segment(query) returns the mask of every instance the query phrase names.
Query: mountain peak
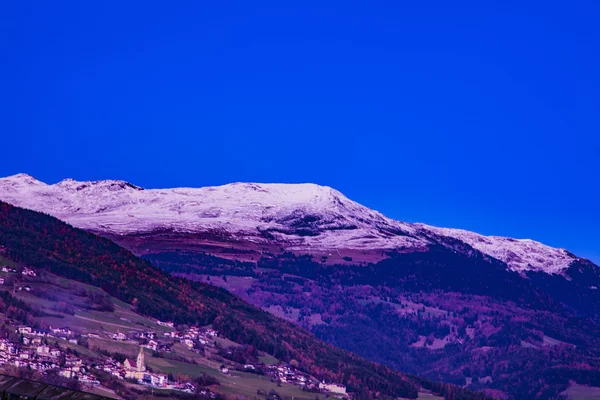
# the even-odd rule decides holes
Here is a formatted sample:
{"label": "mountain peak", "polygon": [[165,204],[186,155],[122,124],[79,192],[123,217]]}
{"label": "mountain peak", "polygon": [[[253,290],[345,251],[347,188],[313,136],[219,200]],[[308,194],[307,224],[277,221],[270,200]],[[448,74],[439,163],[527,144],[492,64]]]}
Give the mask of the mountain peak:
{"label": "mountain peak", "polygon": [[101,190],[106,189],[111,191],[124,190],[144,190],[142,188],[122,180],[107,180],[85,181],[77,181],[71,178],[67,178],[52,186],[56,186],[68,191],[77,191],[99,189]]}
{"label": "mountain peak", "polygon": [[44,183],[36,179],[32,176],[28,174],[24,173],[19,173],[14,175],[3,178],[0,178],[0,182],[7,182],[23,184],[31,185],[34,184],[42,184]]}
{"label": "mountain peak", "polygon": [[340,192],[328,186],[324,186],[311,183],[252,183],[238,182],[220,186],[210,187],[206,189],[216,192],[220,191],[232,193],[236,193],[248,195],[253,197],[268,198],[272,200],[287,203],[338,203],[350,200]]}

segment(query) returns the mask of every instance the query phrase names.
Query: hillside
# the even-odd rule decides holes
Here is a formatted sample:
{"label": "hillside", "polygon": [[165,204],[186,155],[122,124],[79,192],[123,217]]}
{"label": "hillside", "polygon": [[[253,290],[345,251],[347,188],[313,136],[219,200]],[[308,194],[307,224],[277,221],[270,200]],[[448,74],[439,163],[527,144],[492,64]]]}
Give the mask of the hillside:
{"label": "hillside", "polygon": [[191,251],[165,252],[145,256],[156,265],[176,275],[221,286],[272,313],[310,330],[323,340],[399,370],[480,390],[496,390],[498,394],[511,399],[556,399],[573,383],[600,387],[600,330],[596,285],[600,285],[600,279],[596,267],[585,266],[569,268],[569,280],[563,277],[531,272],[525,277],[509,271],[500,263],[493,263],[481,256],[466,257],[440,246],[426,253],[397,253],[380,262],[366,265],[330,265],[309,256],[297,256],[292,253],[265,256],[254,263],[236,261]]}
{"label": "hillside", "polygon": [[[254,307],[225,291],[210,285],[174,278],[108,240],[72,227],[50,216],[0,203],[0,242],[8,257],[18,262],[47,272],[101,288],[110,295],[133,306],[135,312],[162,320],[169,320],[182,324],[211,325],[229,339],[242,344],[252,345],[257,349],[284,361],[295,359],[301,369],[321,379],[343,383],[353,392],[373,395],[415,398],[419,389],[417,381],[384,366],[378,365],[322,342],[295,325],[276,318]],[[473,398],[478,396],[452,386],[421,383],[441,392],[452,392],[453,398]]]}
{"label": "hillside", "polygon": [[[66,364],[73,359],[81,360],[86,370],[85,374],[78,374],[78,381],[63,379],[62,385],[81,386],[88,376],[98,377],[102,385],[86,385],[85,389],[113,397],[135,398],[152,390],[161,392],[161,398],[186,398],[181,389],[202,379],[212,393],[221,395],[266,398],[270,391],[286,399],[313,400],[316,393],[304,390],[314,384],[314,378],[292,369],[285,382],[278,382],[278,367],[287,364],[273,357],[222,337],[211,327],[198,327],[190,326],[170,327],[161,325],[154,319],[135,312],[132,306],[108,295],[99,288],[36,269],[35,275],[22,275],[27,268],[4,257],[0,257],[0,265],[11,267],[10,271],[0,271],[4,283],[0,287],[0,297],[5,305],[14,305],[12,310],[0,308],[2,343],[16,349],[13,359],[1,360],[2,368],[15,375],[21,375],[43,381],[56,374],[36,372],[37,366],[49,361],[60,363],[63,356]],[[157,374],[168,374],[175,382],[169,385],[151,386],[123,381],[125,369],[118,364],[126,358],[136,359],[141,345],[144,349],[146,366]],[[43,339],[34,334],[26,334],[22,338],[10,331],[25,324],[38,332],[44,332]],[[57,358],[44,354],[36,340],[54,350],[58,349],[61,353]],[[26,366],[13,367],[20,354],[29,354]],[[67,365],[59,365],[59,373],[69,372]],[[222,365],[232,372],[222,373]],[[252,364],[252,369],[244,368],[245,364]]]}

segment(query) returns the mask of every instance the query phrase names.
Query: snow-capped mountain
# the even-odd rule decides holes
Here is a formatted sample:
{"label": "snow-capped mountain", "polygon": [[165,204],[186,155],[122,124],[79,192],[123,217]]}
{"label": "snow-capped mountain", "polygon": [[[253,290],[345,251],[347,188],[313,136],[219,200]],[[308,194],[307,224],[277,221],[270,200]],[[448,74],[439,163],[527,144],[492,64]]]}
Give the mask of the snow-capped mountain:
{"label": "snow-capped mountain", "polygon": [[320,249],[330,251],[337,249],[426,251],[429,246],[439,242],[439,237],[449,237],[460,240],[485,254],[505,262],[513,271],[535,270],[550,273],[560,273],[578,258],[563,249],[556,249],[534,241],[482,235],[457,229],[440,228],[396,221],[351,200],[332,188],[313,184],[274,184],[234,183],[221,186],[197,188],[144,189],[124,181],[112,180],[78,182],[69,178],[51,186],[24,173],[0,179],[0,200],[22,207],[50,214],[79,228],[118,235],[123,235],[165,231],[187,233],[210,232],[235,239],[259,243],[275,242],[290,250]]}
{"label": "snow-capped mountain", "polygon": [[426,230],[432,231],[442,236],[452,237],[470,245],[481,252],[506,263],[512,270],[519,271],[535,270],[550,273],[559,273],[570,265],[577,257],[564,249],[551,247],[530,239],[519,239],[497,236],[486,236],[476,233],[459,229],[441,228],[430,226],[423,224],[414,224]]}

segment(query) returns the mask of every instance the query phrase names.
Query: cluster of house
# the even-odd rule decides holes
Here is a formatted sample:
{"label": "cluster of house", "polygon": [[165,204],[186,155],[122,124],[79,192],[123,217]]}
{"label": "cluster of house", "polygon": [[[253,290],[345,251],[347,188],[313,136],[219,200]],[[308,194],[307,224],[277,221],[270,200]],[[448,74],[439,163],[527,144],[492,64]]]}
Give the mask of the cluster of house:
{"label": "cluster of house", "polygon": [[[280,382],[299,386],[309,391],[316,391],[341,395],[347,395],[346,388],[344,385],[333,383],[329,383],[321,382],[317,379],[302,372],[289,365],[284,366],[280,365],[268,365],[266,368],[266,374],[275,380]],[[250,369],[254,370],[255,366],[250,365],[243,366],[246,370]]]}
{"label": "cluster of house", "polygon": [[[122,363],[110,358],[98,364],[88,365],[82,359],[61,351],[58,347],[49,346],[44,338],[55,338],[77,343],[73,332],[67,328],[55,328],[51,327],[47,330],[37,330],[25,325],[16,327],[16,332],[20,334],[22,343],[16,344],[6,339],[0,339],[0,365],[9,364],[18,367],[27,367],[42,372],[56,369],[60,375],[67,378],[76,379],[85,384],[100,385],[93,373],[94,369],[105,371],[118,379],[134,381],[141,385],[164,389],[168,389],[191,393],[195,390],[194,385],[188,382],[170,382],[167,375],[148,371],[144,360],[144,348],[160,351],[169,351],[174,342],[178,342],[195,351],[201,351],[202,347],[214,347],[218,332],[210,328],[192,327],[184,331],[175,331],[163,333],[164,338],[158,338],[156,332],[133,332],[126,334],[119,332],[110,335],[110,339],[130,342],[140,346],[136,360],[125,359]],[[275,381],[298,386],[310,391],[323,392],[340,395],[346,395],[346,389],[343,385],[321,382],[317,379],[298,370],[290,365],[259,365],[245,364],[242,369],[248,372],[255,372],[259,369],[263,371]],[[226,375],[230,371],[224,365],[220,371]],[[100,337],[99,333],[88,333],[88,337]]]}
{"label": "cluster of house", "polygon": [[[126,334],[122,332],[114,333],[108,336],[113,340],[136,344],[154,351],[169,352],[175,342],[179,342],[191,349],[197,349],[199,344],[205,347],[212,347],[214,343],[214,339],[218,336],[218,332],[210,328],[204,328],[193,326],[185,331],[179,331],[165,332],[160,339],[157,333],[150,331],[142,332],[136,331]],[[100,337],[100,335],[91,332],[88,337]]]}
{"label": "cluster of house", "polygon": [[[296,369],[290,365],[277,365],[257,366],[250,364],[243,365],[243,370],[249,372],[255,372],[258,368],[263,369],[268,376],[275,380],[285,384],[291,384],[296,385],[311,391],[316,391],[341,395],[347,395],[346,386],[335,383],[329,383],[321,382],[317,379]],[[165,337],[169,337],[178,341],[191,349],[195,349],[196,342],[205,347],[210,347],[214,346],[214,341],[218,336],[218,332],[212,329],[193,326],[186,331],[175,331],[165,333]],[[225,374],[229,374],[229,369],[224,365],[221,369],[221,373]],[[147,343],[150,345],[153,340],[151,340]],[[155,339],[154,335],[151,339]]]}
{"label": "cluster of house", "polygon": [[172,322],[166,322],[158,320],[156,320],[156,323],[161,326],[173,328],[174,327],[174,323]]}
{"label": "cluster of house", "polygon": [[25,345],[29,345],[28,341],[37,341],[36,337],[40,338],[45,337],[67,340],[73,343],[78,342],[74,339],[68,339],[73,337],[73,332],[67,328],[56,328],[50,327],[49,330],[37,330],[30,327],[26,325],[21,325],[16,328],[16,333],[23,335],[23,341]]}
{"label": "cluster of house", "polygon": [[212,346],[215,340],[218,336],[218,332],[210,328],[202,328],[195,326],[193,326],[186,331],[178,331],[168,332],[164,335],[173,339],[180,342],[184,345],[190,349],[195,348],[197,344],[208,347]]}
{"label": "cluster of house", "polygon": [[[37,277],[36,276],[38,275],[31,269],[26,267],[22,269],[21,274],[25,276]],[[18,271],[17,270],[6,265],[0,267],[0,271],[10,273],[18,273]]]}
{"label": "cluster of house", "polygon": [[[157,337],[155,332],[139,332],[135,331],[127,334],[121,332],[113,333],[108,336],[113,340],[118,341],[122,341],[128,343],[139,345],[154,351],[169,351],[171,344],[164,341],[158,341]],[[92,333],[87,336],[94,337],[101,337],[97,334]]]}
{"label": "cluster of house", "polygon": [[[36,272],[29,268],[23,268],[21,272],[22,275],[26,276],[35,277],[37,276]],[[8,273],[18,273],[18,271],[17,270],[6,265],[0,267],[0,271]],[[19,291],[23,290],[30,291],[31,289],[32,288],[27,285],[23,285],[25,286],[20,286],[15,289]],[[6,280],[2,277],[0,277],[0,285],[4,285]]]}
{"label": "cluster of house", "polygon": [[266,373],[272,378],[283,383],[295,384],[299,386],[305,387],[310,390],[314,390],[318,388],[319,381],[298,371],[294,368],[290,366],[272,365],[268,365],[266,368]]}
{"label": "cluster of house", "polygon": [[[77,343],[73,337],[73,332],[67,328],[51,328],[47,331],[37,330],[21,324],[15,331],[21,335],[22,345],[15,344],[6,339],[0,339],[0,365],[11,364],[17,367],[28,367],[41,372],[57,368],[59,375],[69,378],[76,379],[85,384],[100,385],[94,375],[92,366],[86,365],[82,359],[63,352],[57,347],[51,347],[45,344],[43,338],[55,338]],[[143,346],[140,346],[140,350],[136,360],[125,359],[122,363],[110,358],[100,364],[95,364],[95,368],[109,373],[119,379],[127,379],[135,381],[139,384],[159,388],[176,390],[191,393],[195,390],[194,386],[189,383],[177,383],[169,382],[166,374],[156,373],[147,371],[144,356]],[[137,334],[146,339],[154,337],[154,333],[147,332]],[[119,339],[127,337],[116,334]],[[100,336],[92,333],[89,337]]]}
{"label": "cluster of house", "polygon": [[[17,270],[16,270],[5,265],[5,266],[0,267],[0,271],[10,273],[17,273]],[[5,279],[2,277],[0,277],[0,284],[3,285],[5,284]]]}
{"label": "cluster of house", "polygon": [[158,373],[152,373],[147,371],[144,359],[144,352],[141,346],[136,360],[126,359],[121,363],[111,358],[106,361],[102,364],[97,365],[96,368],[104,371],[120,379],[128,379],[136,381],[140,384],[150,385],[155,387],[166,388],[168,385],[168,379],[167,375]]}
{"label": "cluster of house", "polygon": [[[166,332],[159,338],[157,333],[152,331],[133,331],[128,333],[118,332],[109,335],[110,339],[138,345],[140,346],[140,351],[135,361],[128,359],[121,363],[111,359],[107,360],[104,364],[98,366],[98,368],[120,379],[129,379],[134,380],[143,385],[147,385],[159,388],[179,390],[187,392],[194,390],[193,385],[186,383],[181,384],[169,382],[166,374],[147,372],[144,362],[144,355],[143,348],[163,352],[169,352],[175,342],[179,342],[191,349],[197,349],[197,344],[207,347],[214,347],[214,339],[218,337],[218,332],[210,328],[204,328],[193,326],[184,331],[178,331]],[[173,327],[173,323],[156,321],[161,326]],[[98,333],[88,333],[87,337],[100,338]]]}
{"label": "cluster of house", "polygon": [[68,354],[63,354],[59,348],[49,346],[43,343],[42,337],[53,337],[52,333],[46,332],[36,331],[27,326],[20,326],[16,331],[22,335],[22,343],[18,344],[14,343],[7,339],[0,339],[0,365],[13,365],[16,367],[27,367],[42,372],[50,370],[57,370],[60,375],[69,378],[75,378],[84,383],[95,385],[99,385],[98,381],[89,371],[81,359]]}
{"label": "cluster of house", "polygon": [[170,382],[166,374],[151,372],[147,370],[144,358],[144,351],[142,346],[135,361],[130,359],[125,359],[122,363],[110,358],[103,363],[96,365],[96,368],[104,371],[119,379],[127,379],[135,381],[139,384],[158,388],[176,390],[189,393],[193,393],[195,388],[191,383],[185,382],[182,383]]}

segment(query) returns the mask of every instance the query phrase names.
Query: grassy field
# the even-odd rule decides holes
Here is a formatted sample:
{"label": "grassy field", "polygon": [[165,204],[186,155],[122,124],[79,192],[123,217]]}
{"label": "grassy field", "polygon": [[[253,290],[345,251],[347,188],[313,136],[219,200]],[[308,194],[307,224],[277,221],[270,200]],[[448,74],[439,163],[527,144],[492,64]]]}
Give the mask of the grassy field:
{"label": "grassy field", "polygon": [[436,396],[432,394],[424,393],[419,393],[418,398],[418,399],[427,400],[443,400],[443,397]]}
{"label": "grassy field", "polygon": [[[153,320],[135,313],[130,305],[114,298],[108,297],[116,309],[112,312],[102,312],[89,309],[88,300],[82,293],[104,293],[98,288],[45,273],[43,277],[31,278],[25,278],[16,274],[12,274],[17,281],[15,286],[27,283],[32,288],[31,292],[23,291],[16,292],[14,296],[35,307],[46,315],[35,319],[41,323],[55,327],[68,327],[75,332],[82,334],[93,332],[110,334],[120,332],[127,333],[133,331],[154,331],[160,333],[173,331],[173,329],[159,325]],[[58,311],[66,305],[72,307],[74,315]],[[34,293],[47,293],[52,295],[36,296]],[[4,286],[3,290],[12,290]]]}
{"label": "grassy field", "polygon": [[236,395],[242,396],[261,397],[257,395],[257,391],[260,389],[268,393],[269,391],[274,390],[281,396],[288,398],[314,400],[316,394],[312,393],[304,392],[298,387],[290,385],[283,385],[279,387],[274,383],[270,381],[267,377],[252,374],[237,372],[232,372],[230,376],[225,376],[217,377],[221,382],[221,386],[216,390],[224,394],[235,396]]}
{"label": "grassy field", "polygon": [[390,302],[384,301],[380,299],[375,297],[370,298],[365,300],[359,300],[359,303],[363,304],[374,303],[376,304],[381,303],[389,304],[391,306],[397,309],[400,314],[415,313],[420,312],[424,309],[425,314],[433,317],[437,317],[447,315],[447,311],[437,308],[425,306],[424,304],[420,303],[415,303],[408,300],[404,298],[401,298],[402,305]]}
{"label": "grassy field", "polygon": [[105,397],[116,399],[120,397],[114,393],[114,391],[96,386],[92,386],[88,388],[85,391]]}
{"label": "grassy field", "polygon": [[[423,392],[419,392],[418,395],[418,400],[442,400],[445,398],[437,396],[436,396],[430,393]],[[400,398],[400,400],[406,400],[408,399]]]}
{"label": "grassy field", "polygon": [[567,396],[568,399],[573,400],[600,400],[600,387],[592,387],[581,385],[577,385],[573,385],[563,393]]}
{"label": "grassy field", "polygon": [[271,365],[278,364],[279,360],[278,360],[274,357],[268,354],[265,354],[259,357],[259,361],[267,365]]}
{"label": "grassy field", "polygon": [[9,259],[2,256],[0,256],[0,266],[8,266],[12,268],[16,268],[18,265]]}
{"label": "grassy field", "polygon": [[61,339],[47,338],[48,344],[52,345],[56,343],[63,349],[71,349],[78,352],[81,356],[90,359],[98,359],[101,357],[97,353],[87,348]]}

